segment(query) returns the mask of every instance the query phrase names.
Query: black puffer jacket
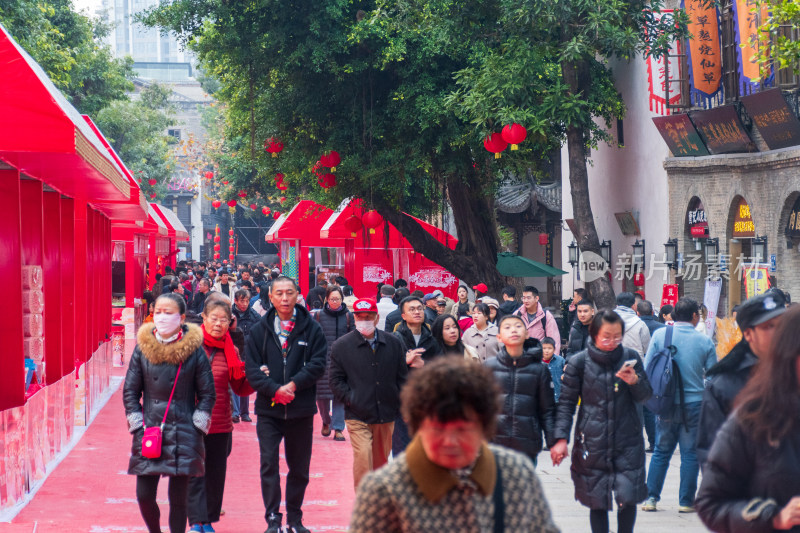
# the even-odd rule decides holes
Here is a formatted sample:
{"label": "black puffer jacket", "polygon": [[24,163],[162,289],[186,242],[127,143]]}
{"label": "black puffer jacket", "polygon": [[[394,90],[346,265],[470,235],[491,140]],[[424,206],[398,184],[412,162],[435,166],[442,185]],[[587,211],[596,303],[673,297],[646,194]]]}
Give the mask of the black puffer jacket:
{"label": "black puffer jacket", "polygon": [[[255,411],[256,415],[290,419],[316,415],[316,383],[325,371],[327,345],[321,327],[311,316],[304,306],[295,305],[296,314],[296,324],[288,338],[289,349],[285,362],[282,353],[279,336],[275,333],[274,324],[277,311],[274,307],[252,328],[246,346],[246,374],[248,382],[257,393]],[[297,387],[294,400],[286,405],[271,402],[279,388],[290,382],[294,382]],[[266,365],[269,375],[260,369]]]}
{"label": "black puffer jacket", "polygon": [[697,432],[697,442],[696,451],[699,464],[704,467],[717,433],[732,411],[734,399],[744,387],[749,379],[759,360],[752,352],[746,340],[742,339],[723,359],[709,369],[707,376],[708,380],[705,387]]}
{"label": "black puffer jacket", "polygon": [[123,391],[123,401],[129,422],[136,421],[135,427],[139,425],[144,410],[144,425],[148,427],[160,425],[162,421],[177,373],[179,364],[183,362],[162,435],[162,456],[156,460],[141,456],[143,428],[134,431],[128,473],[134,475],[204,476],[204,463],[205,455],[203,433],[194,426],[192,418],[195,410],[204,411],[210,417],[215,401],[214,378],[202,344],[203,336],[199,327],[192,325],[183,326],[183,338],[166,345],[157,342],[153,333],[155,324],[149,323],[142,326],[137,335],[137,342],[126,374]]}
{"label": "black puffer jacket", "polygon": [[[635,351],[619,346],[614,351],[606,352],[596,349],[590,339],[587,349],[574,355],[566,365],[557,411],[555,439],[568,439],[577,402],[580,397],[581,404],[576,424],[572,455],[571,473],[575,488],[575,498],[590,509],[612,509],[615,493],[617,503],[631,505],[643,501],[647,496],[645,469],[645,452],[642,425],[636,404],[644,402],[653,394],[641,360]],[[639,381],[631,387],[615,375],[625,360],[636,359],[635,370]]]}
{"label": "black puffer jacket", "polygon": [[333,343],[342,336],[354,330],[355,327],[353,314],[348,311],[347,307],[344,303],[335,311],[331,310],[327,302],[322,310],[312,311],[312,316],[321,325],[327,344],[326,364],[324,374],[317,383],[317,399],[322,400],[332,400],[334,397],[330,384],[329,378],[330,368],[330,354]]}
{"label": "black puffer jacket", "polygon": [[[710,452],[695,503],[700,518],[710,530],[718,532],[745,532],[770,533],[774,531],[771,521],[789,501],[800,493],[800,432],[796,429],[774,445],[764,442],[754,442],[751,432],[742,427],[734,414],[723,424]],[[789,531],[800,532],[800,526],[796,526]]]}
{"label": "black puffer jacket", "polygon": [[423,323],[421,329],[421,335],[419,344],[416,344],[413,334],[411,330],[403,320],[395,329],[394,333],[404,344],[406,350],[411,350],[421,348],[425,350],[422,355],[422,359],[427,362],[431,360],[442,353],[439,344],[433,336],[428,325]]}
{"label": "black puffer jacket", "polygon": [[568,360],[574,355],[586,348],[589,335],[588,325],[585,325],[576,319],[571,325],[569,334],[569,338],[566,353],[566,359]]}
{"label": "black puffer jacket", "polygon": [[541,451],[543,442],[542,431],[549,446],[553,444],[555,413],[554,388],[551,375],[547,366],[542,363],[542,347],[537,339],[528,339],[525,344],[524,353],[518,358],[511,357],[503,346],[496,357],[488,359],[485,364],[493,373],[501,386],[502,392],[501,396],[502,408],[498,418],[497,432],[493,442],[524,453],[534,459]]}

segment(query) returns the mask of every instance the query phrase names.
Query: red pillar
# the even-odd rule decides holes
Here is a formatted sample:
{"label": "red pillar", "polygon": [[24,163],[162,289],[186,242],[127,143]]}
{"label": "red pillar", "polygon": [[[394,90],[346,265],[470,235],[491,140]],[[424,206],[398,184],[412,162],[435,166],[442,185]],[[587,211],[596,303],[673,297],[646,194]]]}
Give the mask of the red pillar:
{"label": "red pillar", "polygon": [[148,260],[149,264],[148,273],[148,284],[149,290],[152,290],[155,285],[155,278],[157,266],[156,247],[156,235],[152,232],[148,237]]}
{"label": "red pillar", "polygon": [[75,370],[76,344],[76,332],[75,285],[74,281],[77,271],[75,261],[75,201],[70,198],[61,198],[61,257],[59,278],[62,288],[61,308],[62,370],[63,376]]}
{"label": "red pillar", "polygon": [[0,360],[3,369],[0,373],[0,410],[16,407],[24,404],[24,365],[22,309],[22,292],[21,213],[20,182],[19,172],[13,169],[9,170],[3,169],[0,173],[0,200],[3,206],[0,210],[0,270],[3,274],[4,284],[3,299],[5,307],[8,311],[0,322],[0,337],[4,339]]}
{"label": "red pillar", "polygon": [[[43,236],[43,254],[44,308],[45,359],[46,367],[45,377],[47,385],[56,382],[65,374],[62,363],[62,290],[61,249],[62,244],[60,223],[49,224]],[[56,221],[61,221],[61,203],[60,194],[56,192],[43,192],[43,209],[49,220]]]}
{"label": "red pillar", "polygon": [[125,281],[126,307],[133,307],[134,303],[133,301],[135,297],[140,297],[141,295],[136,292],[136,278],[139,274],[138,259],[134,254],[134,240],[125,241]]}
{"label": "red pillar", "polygon": [[74,356],[76,360],[87,361],[87,337],[88,305],[87,298],[88,294],[87,271],[87,205],[83,200],[75,199],[74,204],[74,266],[75,270],[74,283],[74,310],[76,319],[75,326],[75,351]]}

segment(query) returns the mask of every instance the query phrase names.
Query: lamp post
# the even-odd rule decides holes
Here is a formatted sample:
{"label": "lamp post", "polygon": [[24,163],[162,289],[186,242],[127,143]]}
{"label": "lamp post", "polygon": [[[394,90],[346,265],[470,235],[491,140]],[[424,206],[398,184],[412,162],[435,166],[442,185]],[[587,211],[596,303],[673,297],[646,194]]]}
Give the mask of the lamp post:
{"label": "lamp post", "polygon": [[678,242],[677,238],[673,238],[668,240],[664,245],[665,251],[665,262],[673,269],[677,269],[677,256]]}
{"label": "lamp post", "polygon": [[761,236],[756,238],[752,242],[752,254],[754,263],[757,264],[766,263],[765,259],[767,256],[767,236]]}
{"label": "lamp post", "polygon": [[704,258],[706,264],[715,264],[717,261],[717,257],[719,249],[719,242],[718,238],[709,238],[705,240],[704,249]]}
{"label": "lamp post", "polygon": [[638,267],[640,272],[644,272],[645,262],[645,239],[640,239],[642,240],[637,239],[633,245],[633,257],[632,262],[635,267]]}
{"label": "lamp post", "polygon": [[606,264],[610,267],[611,261],[611,240],[604,240],[600,245],[600,253],[602,257]]}
{"label": "lamp post", "polygon": [[574,268],[579,262],[578,257],[578,247],[577,243],[573,240],[571,244],[568,247],[569,258],[568,261],[570,265]]}

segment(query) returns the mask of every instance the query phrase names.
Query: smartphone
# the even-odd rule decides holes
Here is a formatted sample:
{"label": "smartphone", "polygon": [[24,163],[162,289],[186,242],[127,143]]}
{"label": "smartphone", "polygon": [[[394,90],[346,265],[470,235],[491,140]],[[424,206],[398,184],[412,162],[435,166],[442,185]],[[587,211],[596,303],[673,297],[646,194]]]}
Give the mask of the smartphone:
{"label": "smartphone", "polygon": [[638,360],[634,359],[629,359],[631,360],[627,360],[623,363],[622,368],[630,367],[634,367],[636,364]]}

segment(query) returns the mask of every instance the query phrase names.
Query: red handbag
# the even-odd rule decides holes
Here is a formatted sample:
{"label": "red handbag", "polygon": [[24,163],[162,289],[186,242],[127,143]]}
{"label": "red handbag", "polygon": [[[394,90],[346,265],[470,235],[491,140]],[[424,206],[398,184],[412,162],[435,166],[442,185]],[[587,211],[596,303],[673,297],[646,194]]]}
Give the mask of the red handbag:
{"label": "red handbag", "polygon": [[179,366],[170,396],[161,425],[160,426],[148,427],[144,426],[144,431],[142,439],[142,455],[147,458],[152,459],[157,459],[161,457],[162,439],[162,434],[163,430],[171,403],[175,390],[182,365],[182,362]]}

